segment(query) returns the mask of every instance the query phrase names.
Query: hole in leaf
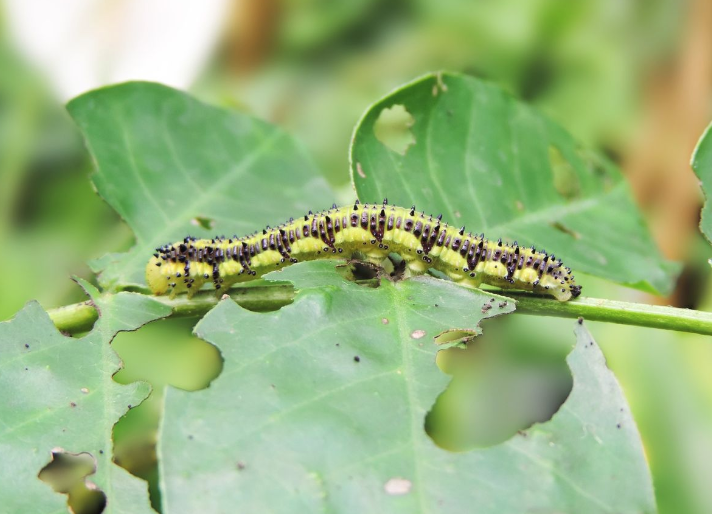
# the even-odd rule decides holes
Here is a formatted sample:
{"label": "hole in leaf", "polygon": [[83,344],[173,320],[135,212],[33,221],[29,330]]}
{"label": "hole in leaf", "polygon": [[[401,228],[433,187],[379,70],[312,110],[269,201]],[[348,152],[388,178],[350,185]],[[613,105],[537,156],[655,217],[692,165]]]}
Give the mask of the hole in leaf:
{"label": "hole in leaf", "polygon": [[191,335],[196,319],[167,319],[149,324],[134,332],[119,333],[111,344],[124,362],[124,367],[113,376],[117,383],[126,384],[144,380],[152,384],[153,388],[151,395],[139,405],[132,408],[113,426],[114,462],[136,476],[148,482],[151,504],[157,511],[160,507],[160,493],[158,485],[158,471],[155,444],[162,408],[163,397],[166,384],[185,390],[193,391],[206,388],[222,371],[223,361],[220,351],[213,345]]}
{"label": "hole in leaf", "polygon": [[409,147],[416,142],[415,138],[410,129],[415,122],[414,118],[406,109],[403,105],[398,104],[388,108],[384,108],[379,115],[374,125],[374,134],[377,140],[391,150],[400,154],[405,155]]}
{"label": "hole in leaf", "polygon": [[344,264],[336,267],[336,271],[345,279],[366,287],[376,288],[380,286],[380,279],[383,274],[383,269],[376,264],[371,263],[358,260],[352,260]]}
{"label": "hole in leaf", "polygon": [[380,286],[380,268],[376,265],[359,261],[352,261],[345,265],[341,265],[336,268],[337,271],[344,279],[355,282],[359,285],[376,288]]}
{"label": "hole in leaf", "polygon": [[554,186],[557,192],[565,198],[570,200],[579,196],[580,188],[578,177],[570,162],[565,158],[556,146],[550,144],[549,149],[549,159],[553,175]]}
{"label": "hole in leaf", "polygon": [[158,427],[160,420],[160,411],[165,388],[158,390],[154,389],[149,397],[138,406],[129,410],[114,426],[112,436],[114,441],[113,456],[113,462],[122,467],[135,476],[144,480],[148,483],[149,499],[154,510],[160,512],[160,496],[156,442]]}
{"label": "hole in leaf", "polygon": [[436,344],[440,345],[443,350],[448,348],[455,347],[463,348],[477,336],[476,332],[472,330],[453,329],[441,333],[434,338]]}
{"label": "hole in leaf", "polygon": [[190,221],[192,225],[200,227],[204,229],[209,230],[213,229],[215,223],[213,219],[201,216],[197,216]]}
{"label": "hole in leaf", "polygon": [[78,514],[97,514],[103,512],[106,505],[106,495],[85,477],[96,473],[96,459],[89,453],[73,454],[58,448],[52,451],[52,459],[38,474],[39,479],[47,483],[57,492],[68,495],[67,503],[71,512]]}
{"label": "hole in leaf", "polygon": [[[450,348],[438,352],[437,363],[442,371],[453,376],[448,388],[440,395],[425,419],[425,430],[437,445],[448,450],[457,452],[499,444],[525,430],[534,423],[547,421],[556,413],[571,391],[572,379],[565,357],[571,341],[562,336],[562,344],[558,346],[552,341],[551,326],[532,333],[531,324],[519,322],[508,317],[487,324],[482,335],[464,349],[460,346],[451,347],[468,336],[467,331],[453,330],[440,335]],[[554,353],[551,348],[560,348]]]}
{"label": "hole in leaf", "polygon": [[557,221],[550,224],[553,228],[570,236],[577,240],[581,238],[581,235],[577,232],[571,229],[562,223]]}

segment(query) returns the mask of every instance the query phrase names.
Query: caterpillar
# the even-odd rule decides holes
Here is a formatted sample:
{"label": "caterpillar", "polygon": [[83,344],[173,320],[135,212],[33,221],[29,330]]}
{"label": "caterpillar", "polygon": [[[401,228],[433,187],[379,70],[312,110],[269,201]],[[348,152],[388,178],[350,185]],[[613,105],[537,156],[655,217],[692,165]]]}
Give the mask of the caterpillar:
{"label": "caterpillar", "polygon": [[247,281],[296,262],[340,256],[349,257],[358,252],[369,262],[380,263],[390,253],[400,253],[411,273],[421,274],[432,268],[441,271],[455,282],[476,288],[483,283],[504,288],[513,288],[551,295],[561,302],[580,296],[581,286],[575,285],[571,270],[552,254],[529,247],[489,240],[482,234],[465,233],[465,227],[457,229],[442,221],[442,215],[434,217],[417,212],[414,205],[411,209],[389,205],[386,199],[382,204],[360,204],[357,200],[353,206],[332,208],[315,214],[310,211],[304,216],[244,237],[201,239],[186,237],[183,241],[158,247],[146,267],[147,284],[155,295],[186,292],[191,296],[210,280],[220,293],[236,283]]}

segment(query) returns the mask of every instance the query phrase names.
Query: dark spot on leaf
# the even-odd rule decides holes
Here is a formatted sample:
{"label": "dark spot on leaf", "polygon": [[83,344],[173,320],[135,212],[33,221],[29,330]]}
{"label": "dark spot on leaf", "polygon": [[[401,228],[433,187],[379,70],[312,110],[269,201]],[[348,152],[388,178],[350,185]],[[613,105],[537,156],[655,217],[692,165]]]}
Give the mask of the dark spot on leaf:
{"label": "dark spot on leaf", "polygon": [[358,356],[354,356],[354,361],[358,363],[359,361],[360,363],[360,357]]}
{"label": "dark spot on leaf", "polygon": [[237,465],[238,470],[244,470],[246,467],[245,463],[239,461],[238,460]]}

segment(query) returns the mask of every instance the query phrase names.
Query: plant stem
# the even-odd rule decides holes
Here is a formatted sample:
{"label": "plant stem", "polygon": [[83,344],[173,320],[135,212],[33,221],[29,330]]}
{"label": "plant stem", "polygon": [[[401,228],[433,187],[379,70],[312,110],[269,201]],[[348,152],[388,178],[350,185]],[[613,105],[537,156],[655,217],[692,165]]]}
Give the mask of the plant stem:
{"label": "plant stem", "polygon": [[[507,292],[506,295],[514,298],[517,303],[516,313],[540,315],[567,318],[582,318],[592,321],[600,321],[709,335],[712,335],[712,313],[677,308],[591,298],[582,298],[569,302],[562,302],[529,293]],[[255,311],[268,311],[277,309],[292,302],[295,295],[294,289],[291,285],[275,284],[235,288],[229,291],[229,296],[244,308]],[[97,318],[97,312],[89,301],[49,310],[49,316],[60,331],[73,334],[90,330]],[[180,296],[172,299],[168,297],[155,297],[155,300],[170,306],[174,317],[199,317],[206,313],[221,300],[212,291],[201,291],[190,299],[185,296]]]}
{"label": "plant stem", "polygon": [[640,326],[708,335],[712,335],[712,313],[666,306],[661,306],[582,297],[574,301],[566,302],[561,302],[545,297],[524,293],[514,292],[505,295],[514,297],[517,302],[517,312],[521,314],[531,314],[567,318],[575,318],[582,317],[586,320],[593,321],[602,321],[621,324]]}
{"label": "plant stem", "polygon": [[[294,289],[291,285],[275,284],[230,289],[228,294],[236,303],[249,310],[260,312],[275,310],[292,302],[295,295]],[[48,314],[58,330],[70,334],[85,332],[91,329],[98,317],[97,311],[91,302],[88,301],[49,310]],[[201,291],[189,299],[184,295],[173,298],[166,296],[157,296],[153,299],[173,308],[171,317],[199,317],[205,314],[219,302],[220,298],[212,291]]]}

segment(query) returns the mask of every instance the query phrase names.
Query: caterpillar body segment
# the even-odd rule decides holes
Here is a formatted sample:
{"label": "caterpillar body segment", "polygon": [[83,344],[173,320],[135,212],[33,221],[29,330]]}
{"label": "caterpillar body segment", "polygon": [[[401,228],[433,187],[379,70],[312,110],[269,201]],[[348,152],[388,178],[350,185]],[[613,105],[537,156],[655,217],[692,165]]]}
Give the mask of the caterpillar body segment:
{"label": "caterpillar body segment", "polygon": [[379,263],[390,253],[400,253],[411,273],[422,274],[432,267],[444,273],[454,281],[468,286],[477,287],[483,283],[505,288],[512,288],[548,294],[563,302],[580,295],[581,287],[576,285],[570,269],[554,256],[535,249],[486,239],[483,234],[473,235],[441,221],[441,217],[434,217],[406,208],[389,205],[384,201],[383,205],[360,205],[357,201],[353,206],[338,207],[290,220],[281,225],[244,237],[201,239],[186,237],[183,241],[158,248],[146,267],[147,283],[154,294],[187,292],[190,296],[207,282],[212,282],[216,289],[223,291],[236,283],[250,280],[293,263],[324,258],[349,257],[357,251],[370,261]]}

